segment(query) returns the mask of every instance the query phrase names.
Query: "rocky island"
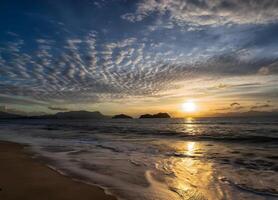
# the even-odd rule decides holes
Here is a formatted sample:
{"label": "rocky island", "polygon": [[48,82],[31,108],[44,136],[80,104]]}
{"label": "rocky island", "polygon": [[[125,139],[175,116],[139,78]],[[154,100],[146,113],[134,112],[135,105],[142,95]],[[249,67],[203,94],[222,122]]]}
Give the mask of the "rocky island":
{"label": "rocky island", "polygon": [[132,117],[124,114],[118,114],[120,115],[116,115],[111,118],[115,119],[132,119]]}
{"label": "rocky island", "polygon": [[146,114],[142,115],[139,117],[140,119],[143,118],[171,118],[171,116],[167,113],[158,113],[153,115],[149,114]]}

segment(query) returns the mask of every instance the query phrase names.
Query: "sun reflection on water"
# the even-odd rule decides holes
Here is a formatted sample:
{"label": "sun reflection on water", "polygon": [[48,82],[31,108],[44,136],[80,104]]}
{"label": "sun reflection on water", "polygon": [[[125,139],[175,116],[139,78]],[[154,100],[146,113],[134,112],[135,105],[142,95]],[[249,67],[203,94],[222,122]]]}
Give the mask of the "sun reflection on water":
{"label": "sun reflection on water", "polygon": [[194,118],[190,117],[189,117],[185,119],[185,129],[186,133],[191,135],[195,135],[197,128],[195,123],[194,125],[194,120],[195,122]]}
{"label": "sun reflection on water", "polygon": [[[192,141],[187,141],[185,142],[170,143],[172,148],[176,151],[176,156],[164,161],[161,167],[163,171],[166,170],[168,174],[172,174],[168,176],[167,175],[166,180],[167,184],[172,191],[179,195],[180,198],[173,198],[176,199],[195,199],[199,200],[216,199],[221,199],[222,195],[218,193],[218,188],[217,184],[212,177],[214,172],[212,163],[207,161],[203,160],[203,156],[207,148],[202,142]],[[212,189],[211,185],[214,185],[214,189]]]}
{"label": "sun reflection on water", "polygon": [[189,155],[194,155],[194,152],[196,148],[195,145],[197,144],[194,142],[188,142],[186,145],[187,150],[186,154]]}

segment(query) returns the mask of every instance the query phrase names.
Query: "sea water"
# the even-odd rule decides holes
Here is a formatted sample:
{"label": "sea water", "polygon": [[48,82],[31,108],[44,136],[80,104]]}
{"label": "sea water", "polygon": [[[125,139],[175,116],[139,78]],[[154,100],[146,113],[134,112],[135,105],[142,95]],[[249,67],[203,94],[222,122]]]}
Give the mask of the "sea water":
{"label": "sea water", "polygon": [[30,145],[36,156],[44,159],[48,166],[63,174],[84,182],[101,186],[108,193],[113,194],[120,199],[131,200],[196,200],[239,199],[266,200],[278,199],[278,120],[273,118],[209,118],[195,119],[190,118],[186,119],[130,119],[84,120],[4,120],[0,121],[0,140],[11,141]]}

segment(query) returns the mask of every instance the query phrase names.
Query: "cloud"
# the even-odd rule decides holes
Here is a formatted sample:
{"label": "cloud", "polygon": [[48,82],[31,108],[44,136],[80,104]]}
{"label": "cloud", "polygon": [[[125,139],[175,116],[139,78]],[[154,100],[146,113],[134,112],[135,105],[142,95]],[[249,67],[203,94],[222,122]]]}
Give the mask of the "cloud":
{"label": "cloud", "polygon": [[44,115],[47,113],[41,112],[27,112],[17,109],[11,108],[7,106],[3,107],[4,106],[0,106],[0,111],[1,111],[14,114],[25,116],[37,116]]}
{"label": "cloud", "polygon": [[14,32],[10,31],[7,31],[6,34],[7,34],[14,37],[18,37],[19,35]]}
{"label": "cloud", "polygon": [[[99,100],[109,99],[112,94],[119,94],[123,96],[130,95],[139,95],[154,94],[160,91],[169,89],[177,82],[185,79],[189,80],[203,76],[224,76],[251,74],[255,69],[262,65],[245,62],[239,63],[237,54],[231,55],[225,55],[214,57],[202,62],[193,63],[177,62],[175,58],[162,61],[168,57],[171,58],[172,54],[154,53],[150,53],[146,54],[146,46],[143,42],[134,44],[135,38],[122,40],[118,42],[108,43],[103,46],[103,50],[98,50],[90,43],[85,42],[82,40],[66,40],[72,45],[66,45],[65,49],[61,50],[60,55],[56,53],[56,57],[49,51],[32,56],[20,51],[14,55],[15,59],[6,62],[1,68],[7,80],[13,79],[13,81],[2,81],[0,88],[2,94],[32,97],[38,100],[47,101],[51,100],[55,101],[64,100],[86,102],[96,102]],[[92,50],[87,53],[81,50],[80,44]],[[88,58],[94,52],[93,57]]]}
{"label": "cloud", "polygon": [[226,107],[215,109],[218,111],[228,111],[226,110],[232,111],[230,110],[236,111],[237,110],[241,110],[245,108],[244,106],[240,106],[240,103],[234,102],[230,104],[230,107]]}
{"label": "cloud", "polygon": [[48,109],[56,111],[67,111],[68,109],[67,108],[63,108],[59,107],[49,106]]}
{"label": "cloud", "polygon": [[[242,58],[242,51],[236,49],[232,52],[223,52],[216,54],[204,54],[195,49],[190,50],[188,55],[176,50],[175,45],[171,46],[164,42],[156,42],[145,38],[127,37],[119,40],[113,39],[106,41],[101,40],[95,32],[88,32],[86,35],[72,38],[68,36],[61,40],[46,39],[42,37],[35,39],[34,51],[26,51],[25,42],[19,38],[13,42],[7,42],[7,48],[0,49],[0,72],[1,78],[0,93],[10,97],[0,98],[0,102],[7,103],[11,96],[15,96],[10,102],[27,104],[40,103],[46,106],[77,103],[95,103],[111,101],[128,97],[151,96],[164,94],[169,90],[180,88],[184,83],[202,78],[219,80],[225,77],[233,77],[251,75],[256,75],[262,66],[269,67],[272,74],[276,74],[277,58]],[[233,87],[228,84],[219,84],[218,88]],[[16,97],[25,97],[19,99]]]}
{"label": "cloud", "polygon": [[171,20],[178,24],[188,24],[193,26],[208,25],[220,25],[232,23],[235,24],[262,24],[272,22],[278,19],[277,9],[278,11],[278,2],[271,0],[214,0],[216,1],[206,0],[201,1],[199,0],[194,1],[192,0],[178,0],[174,1],[168,0],[143,0],[137,4],[136,12],[132,13],[127,13],[121,16],[124,19],[132,22],[141,21],[151,15],[151,14],[168,15]]}
{"label": "cloud", "polygon": [[276,68],[277,58],[262,58],[258,57],[250,59],[246,59],[242,60],[241,55],[241,51],[234,51],[236,52],[232,52],[216,55],[195,64],[195,68],[196,66],[201,74],[203,71],[204,73],[215,74],[220,74],[224,76],[227,75],[240,75],[257,74],[259,70],[266,72],[270,72],[264,68],[262,70],[261,66],[272,66],[272,74],[277,74],[278,70],[276,72]]}
{"label": "cloud", "polygon": [[5,104],[10,104],[27,105],[33,105],[44,106],[47,104],[44,102],[33,99],[31,99],[27,97],[20,97],[13,95],[14,96],[8,95],[0,95],[0,103]]}
{"label": "cloud", "polygon": [[232,103],[229,105],[232,107],[240,106],[240,104],[236,102]]}
{"label": "cloud", "polygon": [[278,61],[274,62],[269,64],[269,65],[261,67],[258,71],[258,74],[261,75],[270,75],[278,73]]}
{"label": "cloud", "polygon": [[244,108],[244,107],[239,104],[241,103],[235,102],[234,102],[230,104],[230,109],[235,110],[240,110]]}
{"label": "cloud", "polygon": [[131,13],[126,13],[121,16],[122,19],[132,22],[142,21],[147,15],[142,14],[138,12],[138,13],[135,14]]}
{"label": "cloud", "polygon": [[240,110],[246,108],[242,106],[236,106],[238,107],[233,107],[233,110]]}
{"label": "cloud", "polygon": [[[241,98],[248,98],[255,100],[264,98],[277,99],[278,56],[277,51],[277,2],[272,0],[140,0],[130,2],[128,6],[122,1],[102,1],[96,4],[92,3],[64,4],[60,3],[47,5],[49,9],[55,9],[59,15],[48,16],[42,13],[15,19],[19,24],[34,24],[36,28],[28,34],[19,28],[9,29],[9,23],[4,28],[0,51],[0,104],[36,105],[42,105],[45,110],[56,110],[70,108],[75,104],[83,104],[89,106],[100,103],[123,102],[127,99],[138,102],[146,101],[151,102],[163,100],[172,101],[179,96],[190,96],[229,98],[233,96],[233,100]],[[240,109],[241,105],[227,106],[231,109]],[[31,6],[29,10],[38,13],[37,8]],[[22,7],[18,7],[19,13],[23,13]],[[40,9],[45,9],[43,4]]]}
{"label": "cloud", "polygon": [[223,89],[229,87],[229,85],[220,83],[221,84],[219,84],[215,87],[218,89]]}
{"label": "cloud", "polygon": [[261,105],[256,105],[251,107],[251,110],[259,109],[272,107],[272,105],[268,104],[265,104]]}
{"label": "cloud", "polygon": [[269,75],[270,72],[268,67],[263,67],[258,70],[258,74],[263,75]]}
{"label": "cloud", "polygon": [[7,110],[7,106],[5,105],[1,106],[0,107],[0,111],[6,112]]}

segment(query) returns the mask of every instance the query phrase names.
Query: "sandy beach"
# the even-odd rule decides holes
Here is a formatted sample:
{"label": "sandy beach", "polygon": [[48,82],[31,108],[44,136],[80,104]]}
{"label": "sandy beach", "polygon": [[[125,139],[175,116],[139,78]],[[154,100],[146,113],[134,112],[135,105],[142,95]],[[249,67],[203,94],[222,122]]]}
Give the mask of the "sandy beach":
{"label": "sandy beach", "polygon": [[34,160],[28,154],[24,152],[24,146],[18,144],[0,141],[0,200],[38,200],[36,199],[44,200],[114,200],[117,198],[105,194],[103,190],[97,187],[84,184],[70,179],[70,178],[63,176],[52,170],[43,164]]}

